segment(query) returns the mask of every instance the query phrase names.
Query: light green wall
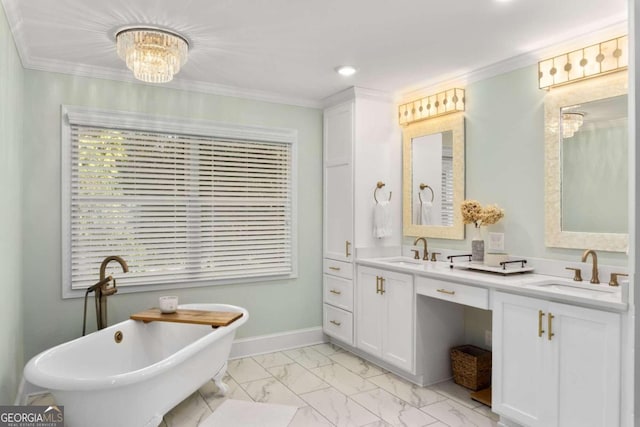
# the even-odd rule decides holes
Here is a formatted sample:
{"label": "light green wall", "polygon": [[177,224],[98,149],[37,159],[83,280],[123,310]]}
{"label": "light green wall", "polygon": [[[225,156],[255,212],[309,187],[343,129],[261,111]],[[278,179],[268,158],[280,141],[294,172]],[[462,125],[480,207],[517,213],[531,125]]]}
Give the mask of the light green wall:
{"label": "light green wall", "polygon": [[[25,186],[24,244],[25,262],[24,278],[25,306],[25,354],[28,358],[47,348],[79,336],[82,328],[82,299],[61,299],[61,217],[60,104],[85,106],[250,125],[293,128],[298,130],[298,206],[299,278],[285,281],[203,287],[171,291],[117,294],[109,298],[109,324],[122,321],[132,313],[156,305],[158,296],[169,293],[178,295],[181,302],[219,302],[239,305],[248,309],[251,319],[238,331],[238,338],[320,326],[322,305],[322,238],[322,114],[320,110],[181,91],[160,87],[26,70],[25,76],[25,119],[29,126],[25,126],[24,145],[25,164],[23,170]],[[96,327],[93,312],[89,318],[90,331]]]}
{"label": "light green wall", "polygon": [[22,292],[22,239],[21,232],[22,200],[21,193],[23,186],[21,171],[22,145],[22,93],[24,72],[2,7],[0,7],[0,192],[2,199],[0,206],[0,269],[2,276],[0,285],[0,405],[13,404],[16,392],[21,376],[23,363]]}
{"label": "light green wall", "polygon": [[[533,65],[471,84],[465,87],[466,109],[466,157],[465,198],[478,200],[484,204],[496,203],[505,210],[505,216],[498,224],[490,226],[484,232],[505,232],[505,251],[527,257],[580,261],[582,250],[551,248],[545,247],[544,236],[545,227],[544,220],[544,97],[547,92],[538,88],[537,77],[537,67]],[[429,247],[468,250],[471,246],[472,226],[467,224],[465,241],[429,239]],[[615,265],[627,265],[627,255],[618,253],[598,252],[600,263]],[[405,239],[404,244],[411,244],[412,239]]]}

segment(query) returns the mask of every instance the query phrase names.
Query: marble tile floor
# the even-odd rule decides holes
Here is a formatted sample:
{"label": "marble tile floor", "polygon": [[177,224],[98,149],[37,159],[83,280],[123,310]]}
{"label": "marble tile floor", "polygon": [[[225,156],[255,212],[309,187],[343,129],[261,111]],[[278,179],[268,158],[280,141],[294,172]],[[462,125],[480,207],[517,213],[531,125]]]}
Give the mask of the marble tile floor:
{"label": "marble tile floor", "polygon": [[487,407],[469,398],[470,391],[450,381],[424,388],[416,386],[350,353],[330,344],[321,344],[313,346],[233,360],[230,360],[225,381],[231,388],[226,396],[220,396],[214,383],[210,381],[166,414],[160,427],[196,427],[212,413],[226,398],[296,406],[298,410],[288,427],[347,426],[386,427],[390,426],[469,427],[497,426],[498,417]]}

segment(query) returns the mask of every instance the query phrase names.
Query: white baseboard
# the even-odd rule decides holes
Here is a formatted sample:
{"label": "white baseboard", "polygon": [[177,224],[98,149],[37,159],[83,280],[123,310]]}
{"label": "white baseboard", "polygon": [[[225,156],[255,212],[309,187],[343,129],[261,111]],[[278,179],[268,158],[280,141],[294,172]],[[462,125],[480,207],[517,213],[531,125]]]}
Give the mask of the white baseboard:
{"label": "white baseboard", "polygon": [[316,327],[304,329],[296,330],[273,334],[252,337],[239,339],[234,341],[229,358],[235,359],[260,354],[268,353],[327,342],[328,340],[323,333],[322,327]]}

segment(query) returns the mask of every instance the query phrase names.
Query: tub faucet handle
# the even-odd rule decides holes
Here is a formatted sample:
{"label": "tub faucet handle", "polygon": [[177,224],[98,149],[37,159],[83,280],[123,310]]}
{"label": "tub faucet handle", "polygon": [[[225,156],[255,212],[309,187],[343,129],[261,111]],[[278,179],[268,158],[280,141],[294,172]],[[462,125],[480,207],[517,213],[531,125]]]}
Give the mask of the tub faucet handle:
{"label": "tub faucet handle", "polygon": [[116,287],[116,278],[112,279],[113,285],[114,286],[108,287],[108,282],[102,290],[102,295],[105,296],[109,296],[114,294],[118,291]]}

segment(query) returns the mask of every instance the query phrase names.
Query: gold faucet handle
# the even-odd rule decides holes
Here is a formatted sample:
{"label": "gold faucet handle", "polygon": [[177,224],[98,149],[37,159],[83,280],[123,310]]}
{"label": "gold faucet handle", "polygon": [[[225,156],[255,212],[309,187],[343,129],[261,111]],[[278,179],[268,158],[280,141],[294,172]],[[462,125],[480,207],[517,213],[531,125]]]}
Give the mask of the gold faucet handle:
{"label": "gold faucet handle", "polygon": [[109,296],[115,294],[118,290],[116,286],[116,280],[114,277],[111,281],[113,286],[109,287],[108,286],[108,281],[102,289],[102,295],[105,296]]}
{"label": "gold faucet handle", "polygon": [[414,259],[415,259],[419,260],[420,258],[419,254],[419,250],[411,250],[414,254]]}
{"label": "gold faucet handle", "polygon": [[566,267],[567,270],[572,270],[575,272],[574,275],[573,280],[576,281],[580,282],[583,280],[581,274],[581,270],[580,268],[576,268]]}
{"label": "gold faucet handle", "polygon": [[437,252],[432,252],[431,255],[431,260],[432,262],[436,262],[437,260],[436,256],[442,254]]}
{"label": "gold faucet handle", "polygon": [[609,282],[609,286],[619,286],[618,280],[617,280],[619,276],[628,276],[628,274],[622,273],[611,273],[610,281]]}

